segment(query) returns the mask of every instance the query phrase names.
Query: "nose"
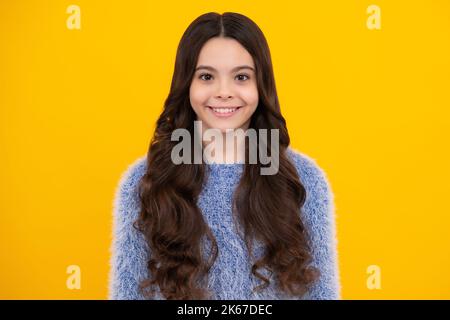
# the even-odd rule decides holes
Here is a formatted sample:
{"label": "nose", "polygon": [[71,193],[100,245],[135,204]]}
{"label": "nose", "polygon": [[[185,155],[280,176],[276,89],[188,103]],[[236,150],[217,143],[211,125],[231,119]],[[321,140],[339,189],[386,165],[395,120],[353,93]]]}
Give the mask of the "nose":
{"label": "nose", "polygon": [[226,82],[227,81],[222,81],[219,86],[218,91],[216,95],[216,98],[221,99],[228,99],[233,97],[230,89],[229,86]]}

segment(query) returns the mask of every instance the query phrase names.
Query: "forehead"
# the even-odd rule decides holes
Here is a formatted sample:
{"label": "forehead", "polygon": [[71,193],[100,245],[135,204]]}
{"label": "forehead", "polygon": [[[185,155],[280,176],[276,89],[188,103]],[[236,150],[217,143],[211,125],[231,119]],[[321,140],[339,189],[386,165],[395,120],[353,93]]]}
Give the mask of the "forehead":
{"label": "forehead", "polygon": [[205,43],[200,52],[197,65],[206,65],[211,66],[217,69],[231,70],[234,67],[238,65],[248,65],[254,68],[254,64],[253,59],[249,52],[236,40],[229,38],[212,38]]}

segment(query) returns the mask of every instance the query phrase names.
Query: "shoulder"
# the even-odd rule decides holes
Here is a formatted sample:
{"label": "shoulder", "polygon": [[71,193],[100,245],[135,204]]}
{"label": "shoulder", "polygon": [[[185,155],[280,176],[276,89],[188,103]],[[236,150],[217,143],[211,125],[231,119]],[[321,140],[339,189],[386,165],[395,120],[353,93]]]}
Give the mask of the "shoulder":
{"label": "shoulder", "polygon": [[146,169],[146,156],[141,156],[128,165],[128,166],[122,173],[120,177],[118,185],[116,190],[116,194],[124,195],[128,195],[134,192],[137,184],[144,174]]}
{"label": "shoulder", "polygon": [[309,189],[324,195],[329,196],[333,196],[329,193],[331,193],[330,184],[326,173],[320,166],[316,160],[309,156],[291,147],[288,147],[287,152],[288,156],[292,161],[297,170],[300,179]]}
{"label": "shoulder", "polygon": [[118,185],[118,191],[125,192],[123,193],[129,192],[133,190],[137,182],[141,179],[144,174],[146,170],[146,154],[136,159],[131,163],[128,166],[122,173]]}
{"label": "shoulder", "polygon": [[114,213],[115,217],[118,222],[127,222],[123,220],[130,220],[135,218],[136,214],[131,214],[136,212],[140,204],[139,201],[137,188],[140,181],[146,170],[146,156],[141,156],[129,164],[127,168],[123,171],[121,175],[115,191],[114,204]]}
{"label": "shoulder", "polygon": [[334,194],[327,175],[324,169],[320,167],[317,161],[311,157],[293,148],[289,147],[287,153],[292,161],[297,170],[301,182],[304,186],[306,190],[305,211],[306,216],[311,215],[316,219],[321,218],[330,221],[334,219]]}

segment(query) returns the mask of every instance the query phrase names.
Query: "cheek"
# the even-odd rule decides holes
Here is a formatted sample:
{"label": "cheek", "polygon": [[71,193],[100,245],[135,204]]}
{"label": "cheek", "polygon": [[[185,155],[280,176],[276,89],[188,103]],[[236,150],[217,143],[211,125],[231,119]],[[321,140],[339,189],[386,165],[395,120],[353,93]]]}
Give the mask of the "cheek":
{"label": "cheek", "polygon": [[204,88],[193,83],[191,86],[190,91],[190,97],[191,105],[195,108],[203,107],[207,101],[208,99],[208,92],[209,91]]}
{"label": "cheek", "polygon": [[249,106],[256,108],[259,98],[258,92],[256,86],[252,87],[247,88],[241,92],[241,96],[242,98],[246,103]]}

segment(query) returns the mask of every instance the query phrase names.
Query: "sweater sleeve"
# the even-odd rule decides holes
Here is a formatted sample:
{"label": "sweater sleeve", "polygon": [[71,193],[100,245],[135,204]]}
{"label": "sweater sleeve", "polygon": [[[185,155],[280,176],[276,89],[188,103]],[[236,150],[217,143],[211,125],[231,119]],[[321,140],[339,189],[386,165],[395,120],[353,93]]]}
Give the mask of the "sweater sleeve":
{"label": "sweater sleeve", "polygon": [[139,292],[138,287],[140,281],[147,277],[147,260],[149,252],[144,236],[137,230],[133,226],[134,221],[138,218],[140,211],[140,204],[136,188],[144,170],[144,159],[140,158],[134,163],[123,173],[115,192],[113,207],[113,222],[112,241],[110,249],[110,267],[108,283],[108,299],[115,300],[144,300],[143,295]]}
{"label": "sweater sleeve", "polygon": [[334,196],[329,182],[325,173],[312,158],[298,152],[294,152],[294,161],[299,173],[300,179],[306,190],[306,199],[302,209],[303,214],[302,218],[308,233],[312,255],[312,260],[311,265],[316,267],[320,271],[321,275],[319,279],[314,283],[306,295],[304,299],[317,300],[337,300],[341,299],[341,293],[337,246],[335,219]]}

